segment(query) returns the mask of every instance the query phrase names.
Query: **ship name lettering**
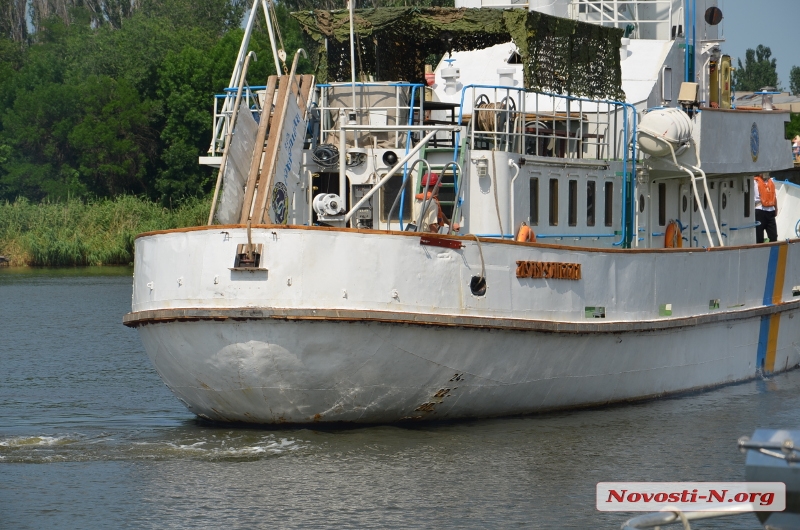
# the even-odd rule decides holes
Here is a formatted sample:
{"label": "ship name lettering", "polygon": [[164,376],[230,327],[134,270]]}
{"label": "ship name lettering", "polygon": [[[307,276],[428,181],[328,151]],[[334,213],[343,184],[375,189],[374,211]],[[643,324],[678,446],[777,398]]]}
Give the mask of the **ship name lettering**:
{"label": "ship name lettering", "polygon": [[581,264],[575,263],[543,262],[529,261],[516,261],[516,278],[551,279],[581,280]]}

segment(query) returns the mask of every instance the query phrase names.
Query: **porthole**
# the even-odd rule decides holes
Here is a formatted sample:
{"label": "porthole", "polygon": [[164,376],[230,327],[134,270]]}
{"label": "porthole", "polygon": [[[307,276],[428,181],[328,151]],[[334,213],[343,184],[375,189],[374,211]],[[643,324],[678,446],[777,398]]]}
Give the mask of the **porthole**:
{"label": "porthole", "polygon": [[723,210],[726,209],[727,203],[727,194],[723,192],[721,200],[721,205]]}
{"label": "porthole", "polygon": [[696,212],[698,211],[698,203],[696,198],[694,198],[693,201],[693,211]]}
{"label": "porthole", "polygon": [[707,195],[704,194],[703,199],[703,206],[706,211],[708,208],[708,199]]}
{"label": "porthole", "polygon": [[682,198],[682,211],[685,213],[687,211],[688,205],[688,198],[685,194]]}
{"label": "porthole", "polygon": [[642,193],[639,198],[639,213],[644,212],[645,206],[645,199]]}

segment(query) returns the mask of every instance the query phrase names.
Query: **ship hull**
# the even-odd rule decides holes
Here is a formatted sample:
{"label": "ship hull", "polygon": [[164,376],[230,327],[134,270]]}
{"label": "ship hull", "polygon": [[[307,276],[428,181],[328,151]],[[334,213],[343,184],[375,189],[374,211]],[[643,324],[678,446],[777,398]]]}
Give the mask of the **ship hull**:
{"label": "ship hull", "polygon": [[[146,350],[162,379],[190,411],[208,420],[262,424],[332,422],[373,423],[491,417],[624,402],[722,385],[792,368],[800,364],[800,328],[793,322],[800,309],[797,244],[787,243],[705,251],[600,251],[547,245],[483,242],[479,249],[473,238],[451,238],[431,243],[419,235],[294,227],[256,227],[250,236],[265,247],[260,270],[239,271],[232,266],[237,243],[248,236],[241,226],[149,234],[137,239],[133,310],[123,321],[138,329]],[[568,263],[560,278],[534,278],[519,263]],[[488,286],[484,295],[471,294],[470,280],[484,268]]]}
{"label": "ship hull", "polygon": [[[268,424],[283,423],[346,422],[380,423],[407,420],[440,420],[501,416],[598,405],[642,399],[754,378],[760,317],[648,332],[592,333],[561,333],[355,321],[266,319],[221,319],[154,323],[140,326],[140,333],[151,360],[170,389],[198,416],[214,421]],[[781,348],[776,352],[775,371],[786,370],[800,362],[796,348]],[[791,328],[787,325],[780,342],[790,342]],[[788,321],[796,316],[797,310],[780,314]]]}

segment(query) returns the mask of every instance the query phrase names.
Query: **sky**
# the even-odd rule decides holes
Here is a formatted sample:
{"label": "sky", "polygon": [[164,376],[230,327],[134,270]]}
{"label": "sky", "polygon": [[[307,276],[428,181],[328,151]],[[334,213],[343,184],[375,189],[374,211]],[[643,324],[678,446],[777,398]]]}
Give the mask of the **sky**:
{"label": "sky", "polygon": [[[779,83],[785,92],[789,90],[789,73],[792,66],[800,66],[800,8],[800,0],[717,0],[720,8],[723,12],[722,33],[725,40],[721,45],[722,51],[732,57],[734,66],[737,66],[737,58],[741,58],[744,65],[745,52],[749,48],[755,49],[760,43],[771,49],[772,57],[777,59],[777,68]],[[706,4],[706,0],[697,0],[697,11]]]}

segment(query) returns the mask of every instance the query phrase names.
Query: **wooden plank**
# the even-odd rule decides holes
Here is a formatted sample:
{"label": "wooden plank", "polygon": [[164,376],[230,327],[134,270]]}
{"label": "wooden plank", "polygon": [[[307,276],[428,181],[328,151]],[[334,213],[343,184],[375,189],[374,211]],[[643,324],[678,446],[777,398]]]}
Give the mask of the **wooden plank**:
{"label": "wooden plank", "polygon": [[264,154],[264,158],[258,182],[258,187],[252,219],[257,224],[264,222],[267,213],[277,153],[279,146],[286,104],[291,93],[291,84],[287,76],[283,76],[279,84],[276,107],[270,121],[270,132]]}
{"label": "wooden plank", "polygon": [[278,79],[278,76],[273,75],[268,77],[266,92],[254,146],[254,150],[249,174],[245,189],[245,196],[240,219],[240,223],[245,224],[249,219],[261,166],[262,157],[269,128],[270,116],[272,112],[272,103]]}
{"label": "wooden plank", "polygon": [[314,75],[302,75],[300,84],[301,88],[300,99],[301,97],[301,109],[305,112],[308,107],[308,99],[312,89],[314,85]]}
{"label": "wooden plank", "polygon": [[[301,97],[303,89],[307,89],[306,98],[311,89],[314,77],[310,75],[302,76],[298,75],[291,79],[284,75],[279,89],[276,106],[276,113],[270,126],[270,130],[275,132],[275,145],[268,143],[264,158],[264,165],[259,182],[259,191],[256,199],[253,219],[257,222],[269,222],[268,212],[271,205],[270,200],[272,186],[279,143],[285,117],[285,110],[290,98],[297,98]],[[305,103],[301,101],[300,107],[305,114]],[[280,92],[285,87],[285,92]]]}

